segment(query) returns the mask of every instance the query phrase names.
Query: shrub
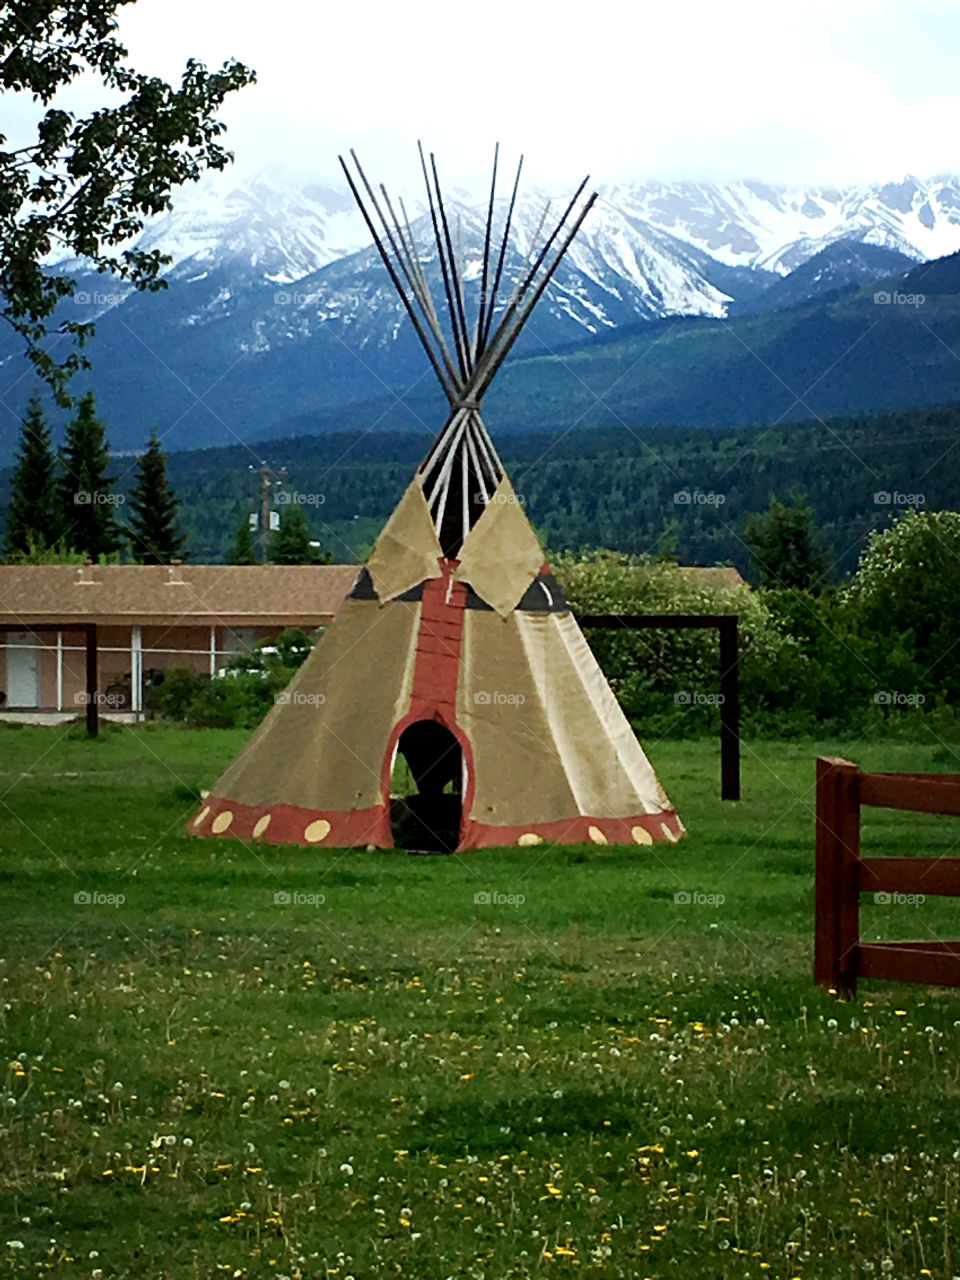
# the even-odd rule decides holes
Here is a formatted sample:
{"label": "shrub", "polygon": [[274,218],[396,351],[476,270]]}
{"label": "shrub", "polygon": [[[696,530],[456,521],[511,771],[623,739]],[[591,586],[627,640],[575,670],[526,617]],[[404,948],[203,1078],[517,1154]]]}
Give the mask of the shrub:
{"label": "shrub", "polygon": [[223,673],[213,680],[183,668],[170,668],[161,684],[147,689],[146,707],[167,719],[183,722],[192,727],[228,728],[233,727],[250,729],[256,726],[272,706],[277,693],[287,685],[312,648],[312,640],[300,629],[288,628],[274,641],[262,641],[253,650],[231,656]]}

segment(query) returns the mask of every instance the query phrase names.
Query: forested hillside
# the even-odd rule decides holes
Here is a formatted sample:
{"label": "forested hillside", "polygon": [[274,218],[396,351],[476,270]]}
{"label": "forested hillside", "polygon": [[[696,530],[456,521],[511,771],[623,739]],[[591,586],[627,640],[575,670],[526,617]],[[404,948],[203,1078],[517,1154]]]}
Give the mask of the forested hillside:
{"label": "forested hillside", "polygon": [[[960,507],[960,473],[952,464],[960,454],[960,406],[721,432],[658,427],[525,435],[501,441],[505,461],[530,516],[553,550],[601,545],[640,553],[672,545],[682,563],[732,562],[746,572],[749,561],[742,538],[748,514],[767,508],[771,496],[802,492],[814,508],[825,539],[833,546],[841,573],[853,569],[867,531],[888,524],[892,515],[913,504],[931,509]],[[288,467],[287,495],[296,495],[316,534],[338,561],[355,558],[368,548],[428,447],[429,435],[348,433],[273,441],[263,449],[271,465]],[[253,510],[259,483],[248,469],[262,454],[242,446],[171,455],[169,475],[182,501],[182,519],[193,559],[223,560],[244,515]]]}

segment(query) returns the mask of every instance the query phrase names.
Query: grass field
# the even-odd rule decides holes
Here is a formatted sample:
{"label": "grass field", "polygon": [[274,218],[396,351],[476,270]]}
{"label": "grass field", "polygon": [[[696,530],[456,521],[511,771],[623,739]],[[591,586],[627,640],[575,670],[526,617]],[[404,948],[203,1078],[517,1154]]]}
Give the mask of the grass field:
{"label": "grass field", "polygon": [[[951,748],[886,742],[746,743],[742,803],[720,803],[718,750],[712,742],[659,743],[649,752],[690,833],[677,847],[494,850],[451,858],[257,847],[187,838],[183,829],[198,790],[210,786],[245,736],[235,731],[112,730],[90,743],[73,730],[0,728],[0,1020],[6,1077],[0,1100],[0,1259],[9,1274],[90,1277],[415,1277],[419,1280],[499,1280],[581,1273],[604,1278],[960,1276],[960,992],[864,984],[856,1002],[840,1003],[812,986],[814,756],[841,753],[869,768],[960,770]],[[877,810],[866,813],[863,847],[874,852],[960,852],[958,820]],[[863,905],[864,935],[960,937],[960,912],[945,900],[913,907]],[[514,898],[499,904],[474,901],[481,891]],[[681,890],[711,901],[675,902]]]}

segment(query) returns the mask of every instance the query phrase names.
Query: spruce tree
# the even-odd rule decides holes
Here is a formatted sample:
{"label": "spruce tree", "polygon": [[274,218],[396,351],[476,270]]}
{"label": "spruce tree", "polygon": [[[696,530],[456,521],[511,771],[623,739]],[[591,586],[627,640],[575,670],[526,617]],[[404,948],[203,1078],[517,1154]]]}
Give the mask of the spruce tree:
{"label": "spruce tree", "polygon": [[269,550],[270,562],[277,564],[312,564],[317,562],[316,549],[311,546],[311,534],[308,522],[302,510],[297,505],[285,509],[281,517],[279,530],[271,536]]}
{"label": "spruce tree", "polygon": [[154,427],[147,450],[138,458],[136,483],[130,496],[132,545],[133,557],[144,564],[166,564],[183,554],[184,541],[177,524],[178,500],[168,481],[167,461]]}
{"label": "spruce tree", "polygon": [[830,564],[815,524],[813,509],[803,501],[802,495],[793,494],[792,505],[788,506],[773,496],[767,513],[751,516],[746,523],[745,537],[757,570],[760,586],[768,589],[787,588],[806,590],[816,593],[828,585]]}
{"label": "spruce tree", "polygon": [[249,520],[245,519],[238,529],[234,545],[228,557],[228,563],[232,565],[253,565],[259,563],[252,541]]}
{"label": "spruce tree", "polygon": [[93,392],[88,392],[80,400],[76,415],[68,426],[65,446],[60,458],[63,469],[58,488],[61,524],[65,541],[71,549],[84,553],[95,560],[120,548],[122,541],[116,517],[117,500],[111,489],[114,478],[108,475],[109,453],[104,424],[97,417]]}
{"label": "spruce tree", "polygon": [[58,534],[57,491],[54,452],[40,397],[33,397],[29,402],[21,430],[19,454],[11,479],[11,497],[7,515],[4,549],[7,556],[26,555],[35,549],[43,550],[54,546]]}

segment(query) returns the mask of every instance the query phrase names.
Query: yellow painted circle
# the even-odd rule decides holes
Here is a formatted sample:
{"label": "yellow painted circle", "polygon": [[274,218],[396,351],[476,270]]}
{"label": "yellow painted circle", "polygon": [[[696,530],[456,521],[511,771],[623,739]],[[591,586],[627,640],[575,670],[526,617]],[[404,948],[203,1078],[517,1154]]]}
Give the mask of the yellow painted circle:
{"label": "yellow painted circle", "polygon": [[233,819],[233,812],[228,810],[224,810],[215,817],[212,824],[212,829],[214,833],[219,834],[224,832],[231,826]]}
{"label": "yellow painted circle", "polygon": [[194,819],[192,824],[198,828],[205,820],[209,814],[210,810],[209,806],[204,806]]}
{"label": "yellow painted circle", "polygon": [[679,838],[666,823],[661,823],[660,826],[662,832],[666,839],[673,843],[677,842]]}
{"label": "yellow painted circle", "polygon": [[271,820],[271,815],[267,814],[259,818],[254,826],[252,833],[254,838],[259,838],[266,831],[270,824]]}
{"label": "yellow painted circle", "polygon": [[595,826],[591,826],[588,830],[588,836],[593,843],[600,845],[606,845],[608,842],[606,837],[602,830]]}
{"label": "yellow painted circle", "polygon": [[650,832],[643,826],[638,825],[633,827],[631,833],[634,841],[640,845],[652,845],[653,838]]}
{"label": "yellow painted circle", "polygon": [[316,843],[324,840],[329,833],[331,828],[329,821],[321,819],[313,822],[307,826],[304,832],[304,837],[307,842],[312,843]]}
{"label": "yellow painted circle", "polygon": [[543,843],[543,837],[533,832],[528,832],[521,835],[517,841],[518,846],[525,847],[537,845]]}

